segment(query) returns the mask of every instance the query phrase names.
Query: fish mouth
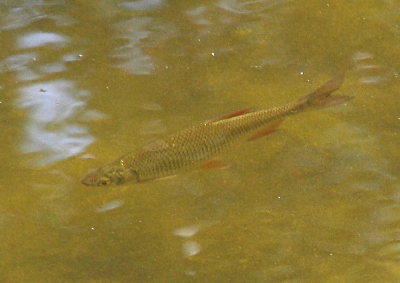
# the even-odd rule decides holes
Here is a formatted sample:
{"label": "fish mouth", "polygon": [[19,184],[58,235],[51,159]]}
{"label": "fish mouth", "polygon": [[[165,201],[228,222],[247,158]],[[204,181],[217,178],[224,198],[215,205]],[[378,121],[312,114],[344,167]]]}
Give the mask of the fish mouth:
{"label": "fish mouth", "polygon": [[94,186],[94,182],[95,180],[91,178],[85,177],[82,179],[81,178],[81,183],[88,186]]}
{"label": "fish mouth", "polygon": [[81,179],[81,183],[88,186],[94,186],[97,179],[95,172],[96,172],[96,169],[91,169],[87,174],[86,176]]}

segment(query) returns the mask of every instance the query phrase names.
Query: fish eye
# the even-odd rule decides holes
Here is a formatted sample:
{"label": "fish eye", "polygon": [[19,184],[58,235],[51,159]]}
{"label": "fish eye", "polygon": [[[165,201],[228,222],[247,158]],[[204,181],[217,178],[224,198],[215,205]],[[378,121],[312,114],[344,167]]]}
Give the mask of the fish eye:
{"label": "fish eye", "polygon": [[110,184],[110,179],[101,179],[98,184],[102,186],[105,186]]}

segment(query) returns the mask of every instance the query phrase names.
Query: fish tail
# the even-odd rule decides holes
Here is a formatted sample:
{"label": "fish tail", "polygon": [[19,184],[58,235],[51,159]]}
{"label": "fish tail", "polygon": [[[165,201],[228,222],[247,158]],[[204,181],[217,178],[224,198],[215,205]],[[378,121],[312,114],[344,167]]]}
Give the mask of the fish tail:
{"label": "fish tail", "polygon": [[341,74],[328,81],[306,96],[301,99],[311,109],[315,109],[326,108],[338,105],[346,102],[354,98],[350,96],[331,95],[331,93],[339,89],[344,81],[344,74]]}

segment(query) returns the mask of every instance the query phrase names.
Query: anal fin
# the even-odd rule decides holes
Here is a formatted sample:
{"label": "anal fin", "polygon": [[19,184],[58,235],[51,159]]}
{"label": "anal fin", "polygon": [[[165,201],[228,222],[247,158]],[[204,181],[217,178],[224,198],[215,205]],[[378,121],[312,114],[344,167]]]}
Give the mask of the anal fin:
{"label": "anal fin", "polygon": [[271,123],[265,128],[248,139],[248,141],[251,141],[262,137],[270,134],[274,132],[278,126],[282,123],[284,119],[279,119],[281,120],[277,120]]}

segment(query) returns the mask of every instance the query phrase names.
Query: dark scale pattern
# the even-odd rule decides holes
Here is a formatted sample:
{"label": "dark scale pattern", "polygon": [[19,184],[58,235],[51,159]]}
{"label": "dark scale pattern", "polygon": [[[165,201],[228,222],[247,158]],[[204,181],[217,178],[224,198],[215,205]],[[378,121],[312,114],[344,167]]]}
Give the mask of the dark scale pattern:
{"label": "dark scale pattern", "polygon": [[191,169],[202,164],[225,151],[241,144],[274,121],[297,112],[303,107],[297,102],[293,102],[279,107],[275,107],[265,110],[257,111],[230,118],[204,123],[187,129],[174,134],[168,137],[153,142],[141,148],[136,154],[130,155],[124,157],[125,162],[130,168],[138,173],[140,181],[145,181],[171,175]]}

